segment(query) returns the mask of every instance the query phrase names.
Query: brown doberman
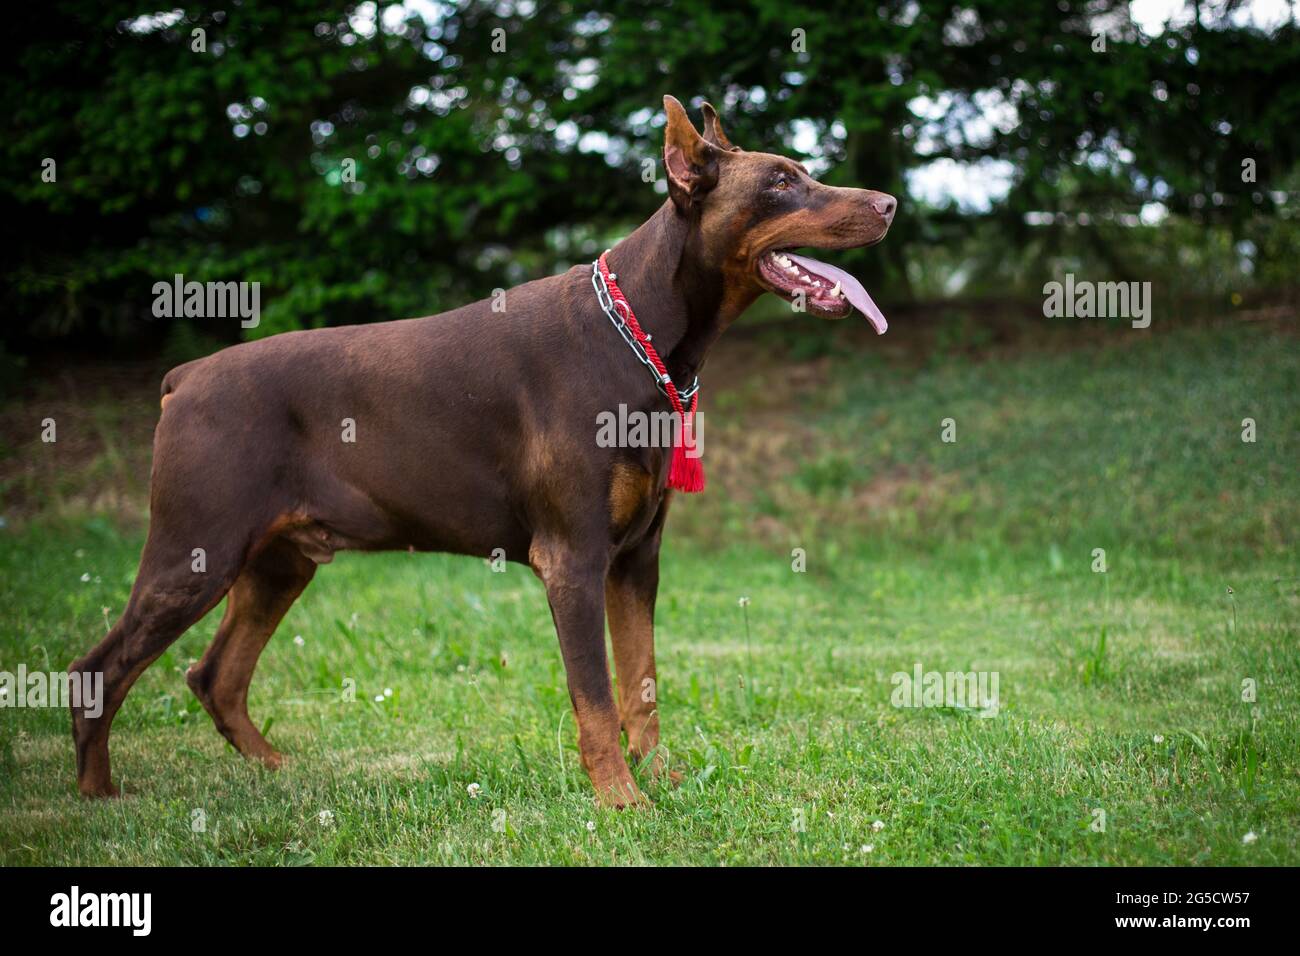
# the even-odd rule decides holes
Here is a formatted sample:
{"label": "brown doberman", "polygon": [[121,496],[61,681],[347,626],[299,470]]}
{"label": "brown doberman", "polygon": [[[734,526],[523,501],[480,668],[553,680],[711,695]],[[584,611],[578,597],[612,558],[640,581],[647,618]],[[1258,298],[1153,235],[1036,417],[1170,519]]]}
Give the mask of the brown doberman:
{"label": "brown doberman", "polygon": [[[111,722],[134,681],[175,639],[227,596],[226,612],[212,643],[186,679],[220,731],[241,753],[275,768],[281,759],[248,716],[247,690],[259,656],[281,619],[321,565],[343,549],[442,551],[528,563],[545,585],[575,710],[581,759],[603,804],[622,806],[643,801],[620,745],[620,729],[634,761],[652,754],[653,773],[661,772],[653,633],[660,542],[669,501],[670,449],[603,447],[596,441],[598,415],[623,405],[648,415],[667,411],[664,391],[603,311],[590,264],[508,290],[503,314],[489,299],[427,318],[287,333],[231,347],[173,370],[164,377],[151,476],[151,523],[134,586],[121,620],[71,671],[104,673],[102,715],[72,711],[79,790],[87,796],[113,796],[108,743]],[[773,292],[824,318],[844,318],[856,306],[882,332],[885,320],[857,281],[841,270],[788,251],[800,247],[844,249],[878,243],[888,230],[897,202],[882,192],[820,185],[797,161],[732,146],[708,103],[701,136],[677,100],[667,96],[664,156],[669,198],[653,216],[608,253],[609,268],[675,383],[691,383],[719,335],[764,291]],[[615,700],[604,643],[607,615],[618,683]]]}

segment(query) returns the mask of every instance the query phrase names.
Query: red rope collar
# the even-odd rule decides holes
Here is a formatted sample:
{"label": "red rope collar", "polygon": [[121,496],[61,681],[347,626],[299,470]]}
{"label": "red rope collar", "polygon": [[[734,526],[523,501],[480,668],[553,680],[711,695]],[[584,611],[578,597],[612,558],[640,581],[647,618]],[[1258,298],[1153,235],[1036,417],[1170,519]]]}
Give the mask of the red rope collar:
{"label": "red rope collar", "polygon": [[608,266],[606,254],[602,253],[598,261],[598,267],[611,299],[622,316],[628,329],[644,351],[657,373],[678,421],[668,481],[668,488],[691,493],[703,491],[705,480],[699,451],[696,445],[694,430],[695,415],[698,404],[698,391],[692,396],[689,414],[685,410],[678,391],[648,335],[641,328],[630,305],[618,286]]}

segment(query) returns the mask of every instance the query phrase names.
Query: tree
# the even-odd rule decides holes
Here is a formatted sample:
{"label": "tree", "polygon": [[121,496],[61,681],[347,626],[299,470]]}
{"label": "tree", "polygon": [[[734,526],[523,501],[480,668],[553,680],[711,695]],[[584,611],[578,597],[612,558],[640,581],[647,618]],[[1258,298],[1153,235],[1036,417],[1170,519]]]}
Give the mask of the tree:
{"label": "tree", "polygon": [[[902,288],[909,257],[978,229],[994,229],[991,258],[1028,247],[1027,213],[1132,217],[1146,202],[1235,231],[1272,212],[1278,184],[1295,169],[1300,138],[1300,92],[1278,80],[1297,71],[1300,49],[1294,22],[1268,34],[1233,21],[1233,2],[1212,23],[1205,15],[1149,38],[1130,21],[1127,3],[898,0],[865,7],[858,3],[609,2],[600,6],[521,2],[441,5],[430,22],[401,8],[364,3],[344,9],[293,0],[144,16],[126,2],[58,2],[13,13],[2,89],[12,128],[0,146],[10,173],[0,185],[0,211],[22,245],[6,266],[7,339],[21,342],[71,336],[132,342],[159,338],[149,312],[152,284],[180,272],[188,279],[261,281],[264,319],[253,336],[293,328],[429,314],[593,255],[662,202],[662,185],[645,182],[642,161],[659,157],[662,93],[715,102],[738,145],[804,155],[831,180],[905,194],[908,174],[937,159],[1001,162],[1012,171],[1009,193],[989,210],[903,208],[889,242],[848,264]],[[1122,266],[1099,230],[1090,245]],[[1241,176],[1245,158],[1256,163],[1255,183]]]}

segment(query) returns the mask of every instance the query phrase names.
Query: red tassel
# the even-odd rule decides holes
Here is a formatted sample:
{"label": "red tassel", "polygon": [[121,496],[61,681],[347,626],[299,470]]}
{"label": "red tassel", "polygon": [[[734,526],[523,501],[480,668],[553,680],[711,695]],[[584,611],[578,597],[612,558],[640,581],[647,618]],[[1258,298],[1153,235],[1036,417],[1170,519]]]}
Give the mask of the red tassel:
{"label": "red tassel", "polygon": [[[688,435],[691,451],[696,451],[693,429],[684,427],[673,452],[668,481],[668,488],[694,494],[705,489],[705,478],[700,454],[687,455]],[[698,395],[696,396],[690,411],[692,427]]]}
{"label": "red tassel", "polygon": [[705,479],[700,458],[696,457],[687,457],[685,446],[679,445],[674,449],[668,483],[669,488],[689,493],[702,492],[705,486]]}

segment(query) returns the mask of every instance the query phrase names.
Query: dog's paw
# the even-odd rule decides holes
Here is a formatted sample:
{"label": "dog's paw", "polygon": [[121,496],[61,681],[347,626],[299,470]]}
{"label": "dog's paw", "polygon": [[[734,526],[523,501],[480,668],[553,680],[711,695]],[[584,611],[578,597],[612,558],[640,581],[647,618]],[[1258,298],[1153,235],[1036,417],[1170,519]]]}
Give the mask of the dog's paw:
{"label": "dog's paw", "polygon": [[638,787],[629,775],[626,780],[616,782],[608,785],[596,787],[596,794],[597,804],[603,808],[620,810],[632,808],[645,808],[651,806],[650,801]]}
{"label": "dog's paw", "polygon": [[110,781],[93,783],[79,783],[79,791],[82,797],[93,800],[110,799],[116,799],[121,797],[121,790]]}

